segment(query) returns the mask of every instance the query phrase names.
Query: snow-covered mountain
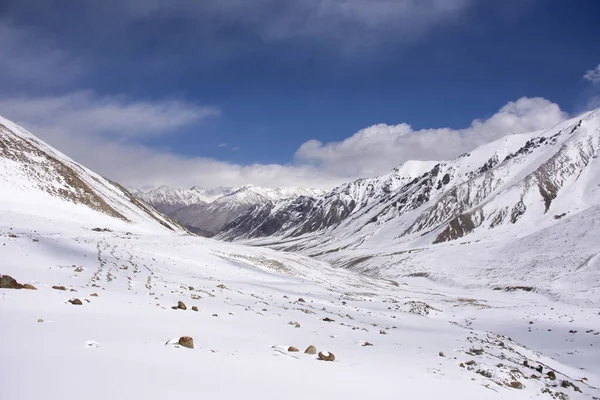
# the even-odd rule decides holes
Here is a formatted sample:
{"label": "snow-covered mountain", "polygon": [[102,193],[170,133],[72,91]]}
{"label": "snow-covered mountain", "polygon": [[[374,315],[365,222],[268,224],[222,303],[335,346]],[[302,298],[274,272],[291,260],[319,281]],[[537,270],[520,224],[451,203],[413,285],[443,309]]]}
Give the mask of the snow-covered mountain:
{"label": "snow-covered mountain", "polygon": [[277,188],[271,188],[249,185],[238,187],[221,187],[210,189],[201,188],[196,186],[189,189],[175,189],[165,186],[146,192],[137,192],[138,196],[161,211],[179,221],[197,233],[207,236],[211,236],[215,233],[220,231],[222,227],[254,206],[274,201],[302,196],[314,196],[324,193],[318,190],[299,187]]}
{"label": "snow-covered mountain", "polygon": [[[496,285],[505,285],[506,268],[517,268],[519,279],[535,285],[536,275],[526,273],[533,270],[539,273],[539,264],[569,272],[574,264],[590,271],[589,287],[600,293],[600,279],[592,274],[600,269],[600,248],[595,239],[600,232],[600,109],[564,122],[549,130],[508,136],[480,147],[454,160],[430,164],[416,164],[424,168],[415,168],[413,162],[381,177],[359,181],[344,185],[323,196],[267,203],[253,208],[224,227],[218,238],[229,240],[246,240],[280,249],[300,251],[338,265],[374,275],[393,279],[408,273],[418,265],[435,279],[449,279],[461,265],[467,268],[459,274],[461,281],[477,285],[478,268],[482,265],[503,266],[489,272]],[[565,282],[571,278],[555,275],[557,292],[569,296]],[[456,243],[471,255],[466,259],[453,249]],[[433,265],[431,256],[438,254]],[[396,184],[389,184],[391,177]]]}

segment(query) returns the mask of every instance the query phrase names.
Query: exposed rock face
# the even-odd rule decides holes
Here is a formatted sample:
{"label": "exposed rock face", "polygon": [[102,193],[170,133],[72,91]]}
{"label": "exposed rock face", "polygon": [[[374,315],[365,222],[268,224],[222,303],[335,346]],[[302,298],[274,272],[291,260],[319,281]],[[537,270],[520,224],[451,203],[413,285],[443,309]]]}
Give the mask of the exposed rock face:
{"label": "exposed rock face", "polygon": [[319,359],[325,361],[335,361],[335,357],[333,353],[329,352],[319,352],[318,355]]}
{"label": "exposed rock face", "polygon": [[316,347],[312,345],[311,345],[307,347],[304,353],[306,354],[310,354],[312,355],[316,354]]}
{"label": "exposed rock face", "polygon": [[187,348],[193,349],[194,347],[193,338],[188,336],[181,336],[178,342],[179,346],[180,345]]}

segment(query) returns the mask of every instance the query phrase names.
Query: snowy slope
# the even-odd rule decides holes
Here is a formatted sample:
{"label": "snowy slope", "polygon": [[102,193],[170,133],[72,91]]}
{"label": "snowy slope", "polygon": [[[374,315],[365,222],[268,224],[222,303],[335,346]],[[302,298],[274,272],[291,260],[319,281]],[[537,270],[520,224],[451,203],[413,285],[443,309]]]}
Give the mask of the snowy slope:
{"label": "snowy slope", "polygon": [[[181,226],[142,202],[121,186],[108,180],[78,164],[63,154],[49,146],[22,128],[5,119],[0,116],[0,209],[28,215],[32,218],[48,221],[76,221],[82,225],[96,224],[100,221],[106,226],[117,226],[132,229],[165,229],[181,232],[185,232]],[[105,217],[98,220],[98,214]]]}
{"label": "snowy slope", "polygon": [[[423,399],[592,399],[600,396],[600,318],[595,307],[570,305],[550,299],[542,293],[447,286],[418,274],[394,281],[361,275],[303,255],[249,247],[192,236],[157,222],[161,215],[129,201],[127,193],[4,120],[0,136],[0,273],[35,286],[37,290],[0,288],[0,399],[149,399],[196,397],[282,399],[418,398]],[[580,228],[572,231],[572,242],[588,247],[581,239],[585,224],[570,218],[559,220]],[[310,345],[336,356],[333,362],[320,361],[318,355],[302,352]],[[450,249],[456,243],[446,242],[435,247],[456,259],[459,253]],[[177,346],[180,336],[193,337],[194,349]],[[581,281],[569,280],[572,290],[585,289]],[[592,260],[581,268],[593,276]],[[532,237],[521,246],[532,249],[536,238]],[[111,228],[111,231],[93,231],[91,227]],[[558,229],[542,236],[560,236]],[[550,256],[553,248],[539,247]],[[421,266],[435,269],[434,262]],[[68,302],[79,298],[80,306]],[[185,302],[186,310],[176,307]]]}

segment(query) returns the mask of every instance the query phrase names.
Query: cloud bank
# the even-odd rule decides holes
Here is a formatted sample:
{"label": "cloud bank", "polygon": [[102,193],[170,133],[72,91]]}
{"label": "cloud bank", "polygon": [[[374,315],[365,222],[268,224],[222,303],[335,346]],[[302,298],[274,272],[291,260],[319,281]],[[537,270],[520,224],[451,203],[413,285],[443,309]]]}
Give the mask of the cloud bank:
{"label": "cloud bank", "polygon": [[505,105],[496,113],[487,119],[477,119],[464,129],[441,128],[414,130],[407,124],[391,125],[379,124],[364,129],[339,142],[323,143],[315,139],[302,144],[289,164],[258,164],[242,165],[201,157],[188,157],[164,150],[149,148],[143,144],[143,139],[149,135],[156,135],[196,126],[205,118],[219,116],[218,110],[182,102],[163,101],[143,102],[129,100],[125,97],[100,97],[91,92],[78,92],[68,95],[38,98],[33,97],[0,101],[0,114],[22,125],[36,135],[90,168],[125,185],[140,188],[156,187],[164,184],[176,187],[189,187],[196,185],[207,187],[253,184],[268,186],[302,186],[326,189],[350,180],[382,174],[408,160],[442,160],[451,159],[480,145],[508,134],[532,131],[551,127],[568,117],[556,104],[541,98],[523,98]]}

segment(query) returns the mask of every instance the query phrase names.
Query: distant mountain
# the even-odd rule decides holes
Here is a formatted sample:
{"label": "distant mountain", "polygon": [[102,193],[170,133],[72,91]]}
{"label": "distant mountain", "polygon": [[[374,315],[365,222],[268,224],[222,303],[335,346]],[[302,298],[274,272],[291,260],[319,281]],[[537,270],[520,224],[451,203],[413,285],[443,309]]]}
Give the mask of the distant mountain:
{"label": "distant mountain", "polygon": [[250,185],[239,187],[222,187],[207,189],[195,186],[190,189],[175,189],[165,186],[146,192],[136,192],[137,196],[188,227],[194,232],[204,236],[211,236],[220,231],[223,226],[254,206],[268,202],[301,196],[312,196],[322,194],[322,191],[298,187],[282,188],[269,188]]}
{"label": "distant mountain", "polygon": [[128,230],[147,229],[169,230],[175,232],[188,233],[185,229],[179,224],[140,200],[125,188],[100,176],[72,160],[11,121],[0,117],[0,209],[29,216],[32,221],[76,221],[80,226],[103,229],[118,226]]}

